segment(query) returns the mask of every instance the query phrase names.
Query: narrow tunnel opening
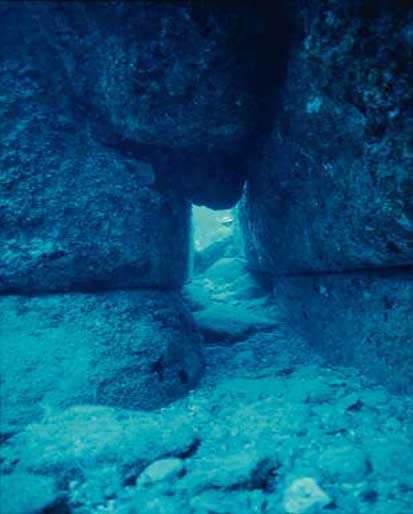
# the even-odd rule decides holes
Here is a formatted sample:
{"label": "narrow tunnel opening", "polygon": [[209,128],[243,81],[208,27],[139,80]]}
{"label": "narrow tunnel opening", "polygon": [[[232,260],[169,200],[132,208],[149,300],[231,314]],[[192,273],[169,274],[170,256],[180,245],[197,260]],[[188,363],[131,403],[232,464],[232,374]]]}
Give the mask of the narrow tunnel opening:
{"label": "narrow tunnel opening", "polygon": [[212,210],[205,207],[193,207],[193,214],[192,218],[193,232],[192,272],[190,276],[190,280],[185,289],[185,295],[192,312],[196,327],[201,332],[205,346],[225,346],[243,342],[254,333],[274,328],[274,324],[268,311],[269,301],[269,293],[255,279],[248,270],[244,255],[239,216],[240,209],[238,205],[231,209],[221,210]]}
{"label": "narrow tunnel opening", "polygon": [[196,280],[214,273],[215,268],[224,274],[223,281],[227,275],[223,272],[227,267],[232,269],[227,278],[230,282],[236,275],[246,275],[249,280],[267,293],[271,292],[273,287],[273,279],[269,273],[259,271],[248,266],[244,247],[243,232],[241,227],[240,216],[241,208],[239,203],[232,208],[219,210],[193,205],[192,210],[192,235],[191,270],[189,277],[190,281]]}
{"label": "narrow tunnel opening", "polygon": [[237,206],[231,209],[215,210],[202,206],[198,206],[194,205],[192,209],[192,255],[191,278],[203,273],[221,259],[230,258],[237,258],[241,257],[241,244],[239,235]]}
{"label": "narrow tunnel opening", "polygon": [[215,210],[202,206],[196,206],[194,205],[192,209],[193,221],[193,225],[194,245],[196,250],[200,251],[204,249],[208,246],[229,237],[233,237],[234,231],[234,223],[236,219],[236,208],[220,210]]}

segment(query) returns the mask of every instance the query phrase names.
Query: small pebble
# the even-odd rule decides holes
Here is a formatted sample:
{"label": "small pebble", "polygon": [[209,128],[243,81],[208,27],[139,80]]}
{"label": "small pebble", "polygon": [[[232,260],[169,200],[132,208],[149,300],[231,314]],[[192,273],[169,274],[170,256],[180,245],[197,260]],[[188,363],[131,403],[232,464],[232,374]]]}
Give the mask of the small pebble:
{"label": "small pebble", "polygon": [[184,465],[182,460],[178,458],[170,458],[158,460],[150,464],[139,476],[137,480],[137,485],[150,485],[164,481],[169,481],[174,480],[182,474],[184,470]]}
{"label": "small pebble", "polygon": [[303,477],[293,481],[287,489],[284,495],[283,507],[286,514],[312,514],[318,511],[317,510],[326,506],[332,501],[330,497],[317,483],[312,477]]}

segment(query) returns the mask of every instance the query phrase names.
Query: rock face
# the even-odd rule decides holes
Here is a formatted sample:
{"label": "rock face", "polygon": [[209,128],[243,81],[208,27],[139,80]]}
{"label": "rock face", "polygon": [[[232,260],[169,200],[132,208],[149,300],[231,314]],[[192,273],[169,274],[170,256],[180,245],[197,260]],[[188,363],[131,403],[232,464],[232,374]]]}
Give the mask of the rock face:
{"label": "rock face", "polygon": [[[15,165],[6,169],[0,184],[0,255],[0,293],[22,293],[143,287],[179,287],[186,278],[189,246],[188,229],[189,206],[172,192],[163,194],[141,185],[139,175],[129,167],[130,163],[116,154],[93,143],[69,137],[60,146],[60,151],[43,152],[48,143],[49,135],[42,140],[43,146],[32,149],[30,141],[37,124],[26,119],[7,141],[10,150],[1,155],[2,161],[13,160]],[[16,153],[15,144],[27,146],[27,152]]]}
{"label": "rock face", "polygon": [[2,422],[11,425],[32,421],[48,408],[87,403],[109,405],[132,409],[153,409],[175,399],[193,387],[202,371],[202,361],[198,347],[199,339],[188,314],[182,305],[178,294],[154,291],[119,291],[97,294],[74,293],[33,297],[9,296],[0,298],[0,329],[2,380]]}
{"label": "rock face", "polygon": [[398,392],[412,390],[412,344],[413,322],[411,314],[413,299],[411,270],[413,265],[413,145],[412,132],[413,110],[412,24],[404,2],[343,2],[328,0],[304,3],[299,12],[291,9],[297,35],[292,43],[286,76],[275,101],[272,128],[259,142],[242,207],[242,220],[249,266],[268,275],[275,283],[275,295],[281,305],[286,304],[289,316],[316,348],[320,349],[334,362],[357,365]]}
{"label": "rock face", "polygon": [[332,361],[347,365],[356,365],[365,372],[398,393],[402,393],[413,390],[413,350],[413,277],[402,273],[395,275],[391,273],[378,275],[364,273],[359,274],[300,277],[289,277],[276,281],[275,294],[282,305],[286,306],[287,316],[295,327],[300,327],[313,346],[319,350]]}
{"label": "rock face", "polygon": [[244,213],[248,253],[252,266],[278,274],[324,272],[413,265],[413,164],[412,107],[413,103],[412,30],[411,20],[397,3],[391,6],[344,2],[328,0],[310,3],[301,10],[308,15],[297,17],[301,32],[292,46],[286,79],[279,91],[276,103],[272,133],[260,146],[259,155],[252,163]]}
{"label": "rock face", "polygon": [[41,6],[31,5],[32,15],[42,23],[49,43],[54,45],[61,57],[74,93],[113,125],[117,133],[138,143],[147,143],[183,148],[193,146],[223,146],[234,141],[238,142],[252,130],[254,121],[250,117],[255,102],[250,90],[246,86],[247,76],[244,70],[249,64],[242,59],[253,50],[246,48],[240,54],[233,51],[239,43],[246,45],[245,37],[250,33],[247,23],[246,11],[240,15],[232,9],[217,9],[144,2],[139,5],[119,1],[116,5],[107,3],[99,6],[77,3],[60,6],[50,2]]}
{"label": "rock face", "polygon": [[189,199],[216,207],[233,204],[240,196],[245,173],[242,166],[243,142],[248,140],[255,129],[256,83],[257,61],[255,43],[260,34],[260,24],[249,7],[213,7],[196,3],[124,2],[96,4],[43,2],[39,5],[28,1],[30,24],[41,27],[42,39],[51,48],[65,69],[61,79],[72,99],[83,111],[96,136],[119,151],[152,163],[160,183],[177,185]]}
{"label": "rock face", "polygon": [[[171,189],[160,192],[154,188],[155,176],[151,163],[127,155],[98,141],[86,118],[79,115],[79,104],[70,100],[61,56],[52,51],[31,18],[18,6],[9,10],[3,6],[3,14],[8,22],[1,36],[1,56],[2,60],[0,114],[3,147],[0,156],[0,293],[81,290],[102,288],[159,287],[177,287],[183,283],[187,270],[189,206],[184,198]],[[22,41],[17,54],[13,50],[17,40]]]}

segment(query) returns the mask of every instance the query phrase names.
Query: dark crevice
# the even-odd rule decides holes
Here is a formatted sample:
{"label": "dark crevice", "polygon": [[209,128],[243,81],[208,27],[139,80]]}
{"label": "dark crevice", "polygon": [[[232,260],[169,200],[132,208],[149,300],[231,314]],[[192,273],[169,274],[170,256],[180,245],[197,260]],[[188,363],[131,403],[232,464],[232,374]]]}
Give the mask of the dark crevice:
{"label": "dark crevice", "polygon": [[51,505],[42,509],[41,513],[44,514],[70,514],[72,511],[67,498],[62,498],[60,499],[59,499]]}
{"label": "dark crevice", "polygon": [[278,103],[277,92],[284,80],[291,48],[291,44],[295,36],[295,30],[284,2],[257,2],[256,7],[258,15],[263,24],[263,29],[257,38],[255,45],[257,54],[257,67],[258,71],[256,85],[256,95],[258,99],[258,111],[257,115],[258,123],[258,128],[257,138],[265,137],[272,129],[274,121],[274,115]]}
{"label": "dark crevice", "polygon": [[199,439],[195,439],[189,447],[185,450],[179,453],[173,455],[175,456],[182,459],[187,459],[193,457],[197,452],[201,444],[201,440]]}
{"label": "dark crevice", "polygon": [[187,385],[189,382],[189,376],[186,370],[183,369],[178,371],[178,377],[180,381],[183,385]]}
{"label": "dark crevice", "polygon": [[162,355],[161,357],[151,364],[151,372],[156,373],[160,382],[163,382],[164,378],[164,358]]}
{"label": "dark crevice", "polygon": [[413,281],[413,265],[409,264],[404,265],[394,266],[379,266],[364,268],[357,268],[345,270],[328,271],[326,270],[304,271],[300,272],[289,272],[274,274],[274,272],[252,269],[251,272],[260,274],[262,278],[272,281],[283,277],[318,276],[341,275],[345,276],[348,275],[353,275],[362,274],[365,276],[380,276],[384,278],[389,277],[394,277],[411,278]]}
{"label": "dark crevice", "polygon": [[8,443],[6,442],[17,434],[17,431],[6,431],[0,433],[0,446],[6,443]]}
{"label": "dark crevice", "polygon": [[[366,268],[360,268],[338,271],[326,271],[326,270],[290,273],[284,273],[276,275],[272,272],[251,268],[249,270],[260,285],[270,291],[275,280],[285,277],[350,276],[350,275],[377,276],[384,278],[400,278],[413,280],[413,265],[407,264],[403,266],[389,266]],[[117,290],[140,291],[144,290],[149,291],[179,291],[181,287],[167,284],[163,286],[145,288],[125,285],[114,288],[109,281],[90,281],[84,284],[74,284],[73,286],[63,290],[54,290],[44,291],[36,290],[34,286],[28,291],[21,291],[21,289],[16,287],[6,287],[6,283],[3,279],[4,286],[0,296],[13,296],[17,294],[22,297],[45,296],[57,294],[72,293],[92,293],[97,294]]]}

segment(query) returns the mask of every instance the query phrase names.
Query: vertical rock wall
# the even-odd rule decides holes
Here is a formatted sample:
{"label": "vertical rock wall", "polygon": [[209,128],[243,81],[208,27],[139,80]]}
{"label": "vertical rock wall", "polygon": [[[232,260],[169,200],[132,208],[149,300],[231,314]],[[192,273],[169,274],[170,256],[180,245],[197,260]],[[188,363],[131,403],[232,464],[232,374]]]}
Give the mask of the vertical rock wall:
{"label": "vertical rock wall", "polygon": [[[314,344],[341,362],[356,362],[399,389],[412,388],[413,325],[410,313],[413,309],[413,291],[410,271],[413,267],[413,95],[413,30],[411,6],[401,2],[343,2],[324,0],[301,3],[298,15],[289,2],[284,3],[295,27],[285,80],[280,88],[274,87],[275,106],[271,131],[259,141],[256,157],[251,160],[250,175],[244,199],[242,216],[248,257],[251,268],[266,272],[275,278],[276,290],[281,298],[285,297],[297,326],[301,325]],[[388,269],[392,270],[384,280],[380,271]],[[278,278],[302,274],[302,278]],[[327,284],[319,287],[313,281]]]}
{"label": "vertical rock wall", "polygon": [[251,262],[259,267],[280,273],[300,273],[342,271],[412,265],[413,256],[413,166],[412,111],[413,99],[412,20],[397,9],[378,8],[367,12],[361,8],[351,7],[351,2],[330,1],[320,2],[315,15],[311,9],[305,32],[293,42],[285,81],[278,93],[272,131],[260,145],[258,156],[252,163],[247,191],[246,219],[251,235],[247,242]]}

